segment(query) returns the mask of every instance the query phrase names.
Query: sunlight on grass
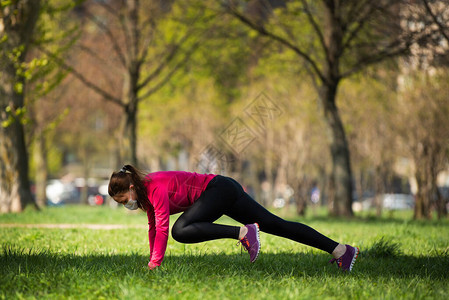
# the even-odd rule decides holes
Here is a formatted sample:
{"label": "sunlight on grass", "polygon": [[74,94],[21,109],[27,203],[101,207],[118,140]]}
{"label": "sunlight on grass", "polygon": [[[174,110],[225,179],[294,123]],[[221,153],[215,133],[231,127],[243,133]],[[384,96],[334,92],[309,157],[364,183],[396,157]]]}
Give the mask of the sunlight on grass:
{"label": "sunlight on grass", "polygon": [[[329,263],[330,255],[322,251],[265,233],[261,234],[262,249],[258,261],[252,264],[234,240],[227,239],[195,244],[180,244],[169,238],[166,257],[162,266],[155,271],[148,271],[146,267],[149,257],[146,214],[142,213],[129,213],[120,208],[71,206],[47,208],[41,212],[28,211],[24,214],[0,215],[0,284],[1,288],[0,299],[24,298],[55,299],[145,299],[149,298],[170,299],[235,299],[245,297],[255,297],[262,299],[290,299],[375,298],[444,299],[449,291],[447,283],[449,232],[448,221],[416,222],[402,216],[384,218],[379,220],[371,218],[336,219],[328,218],[323,214],[299,218],[288,212],[284,213],[288,219],[302,222],[339,241],[356,245],[361,248],[361,254],[351,274],[345,274]],[[124,224],[124,229],[92,229],[80,227],[66,228],[39,228],[17,227],[21,224]],[[225,224],[237,224],[232,220],[225,217],[218,221]],[[178,216],[172,216],[172,224]]]}
{"label": "sunlight on grass", "polygon": [[382,238],[374,242],[374,243],[371,247],[364,251],[364,255],[368,257],[379,258],[386,258],[390,257],[391,258],[398,257],[401,253],[400,244],[389,239],[382,237]]}

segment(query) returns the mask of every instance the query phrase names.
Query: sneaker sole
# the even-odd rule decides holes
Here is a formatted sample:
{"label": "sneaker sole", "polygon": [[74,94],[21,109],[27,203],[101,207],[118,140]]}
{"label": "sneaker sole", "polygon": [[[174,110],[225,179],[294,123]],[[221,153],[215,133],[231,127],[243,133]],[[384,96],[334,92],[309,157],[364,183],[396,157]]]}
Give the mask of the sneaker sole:
{"label": "sneaker sole", "polygon": [[258,258],[261,246],[260,239],[259,231],[259,227],[258,223],[254,223],[255,226],[256,224],[257,231],[256,229],[257,233],[257,236],[256,234],[257,241],[259,246],[258,249],[256,256],[251,262],[252,263],[254,263],[257,259]]}
{"label": "sneaker sole", "polygon": [[355,251],[350,265],[349,270],[350,271],[352,271],[353,265],[354,265],[357,258],[359,254],[359,252],[360,252],[358,247],[354,247]]}

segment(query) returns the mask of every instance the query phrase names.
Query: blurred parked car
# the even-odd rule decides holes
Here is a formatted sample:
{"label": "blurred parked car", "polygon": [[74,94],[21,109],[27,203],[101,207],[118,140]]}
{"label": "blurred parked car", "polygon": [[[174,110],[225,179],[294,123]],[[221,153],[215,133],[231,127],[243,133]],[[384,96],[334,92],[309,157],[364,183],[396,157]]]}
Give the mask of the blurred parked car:
{"label": "blurred parked car", "polygon": [[89,189],[88,203],[93,206],[98,205],[102,205],[106,204],[106,202],[109,196],[108,193],[108,182],[102,182],[94,186],[90,186]]}
{"label": "blurred parked car", "polygon": [[393,210],[403,210],[412,209],[414,208],[415,200],[414,196],[409,194],[385,194],[383,197],[383,208]]}
{"label": "blurred parked car", "polygon": [[[99,205],[104,205],[106,201],[107,197],[107,186],[108,182],[95,178],[88,178],[87,180],[84,178],[74,178],[74,184],[81,196],[83,192],[87,192],[87,204],[94,206]],[[87,191],[85,190],[87,187]]]}
{"label": "blurred parked car", "polygon": [[79,203],[80,199],[79,193],[75,186],[71,183],[67,183],[60,180],[54,179],[56,180],[50,180],[46,186],[47,202],[50,205],[58,205],[72,203]]}
{"label": "blurred parked car", "polygon": [[[387,194],[379,195],[381,196],[383,208],[389,210],[405,210],[414,208],[415,201],[415,197],[410,194],[391,193]],[[360,201],[354,201],[352,207],[355,212],[365,210],[371,209],[376,207],[376,200],[374,196],[365,198]]]}

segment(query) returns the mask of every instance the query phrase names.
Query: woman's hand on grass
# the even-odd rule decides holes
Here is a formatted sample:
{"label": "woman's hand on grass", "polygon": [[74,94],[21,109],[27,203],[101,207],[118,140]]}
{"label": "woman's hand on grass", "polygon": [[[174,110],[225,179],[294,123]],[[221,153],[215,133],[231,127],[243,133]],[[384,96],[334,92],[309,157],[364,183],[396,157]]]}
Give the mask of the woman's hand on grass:
{"label": "woman's hand on grass", "polygon": [[150,261],[148,264],[148,269],[151,270],[152,270],[158,267],[159,266]]}

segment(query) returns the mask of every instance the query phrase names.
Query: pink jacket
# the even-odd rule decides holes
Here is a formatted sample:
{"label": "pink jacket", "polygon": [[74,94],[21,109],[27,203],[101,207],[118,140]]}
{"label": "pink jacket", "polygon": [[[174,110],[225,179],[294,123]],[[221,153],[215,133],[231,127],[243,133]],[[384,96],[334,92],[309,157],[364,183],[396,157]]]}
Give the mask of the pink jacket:
{"label": "pink jacket", "polygon": [[169,215],[185,211],[188,208],[199,198],[202,192],[206,189],[207,185],[216,175],[210,174],[202,174],[179,171],[162,171],[158,172],[150,173],[146,176],[147,181],[145,183],[147,190],[148,198],[154,208],[147,211],[149,229],[150,263],[159,266],[162,262],[166,250],[169,230]]}

